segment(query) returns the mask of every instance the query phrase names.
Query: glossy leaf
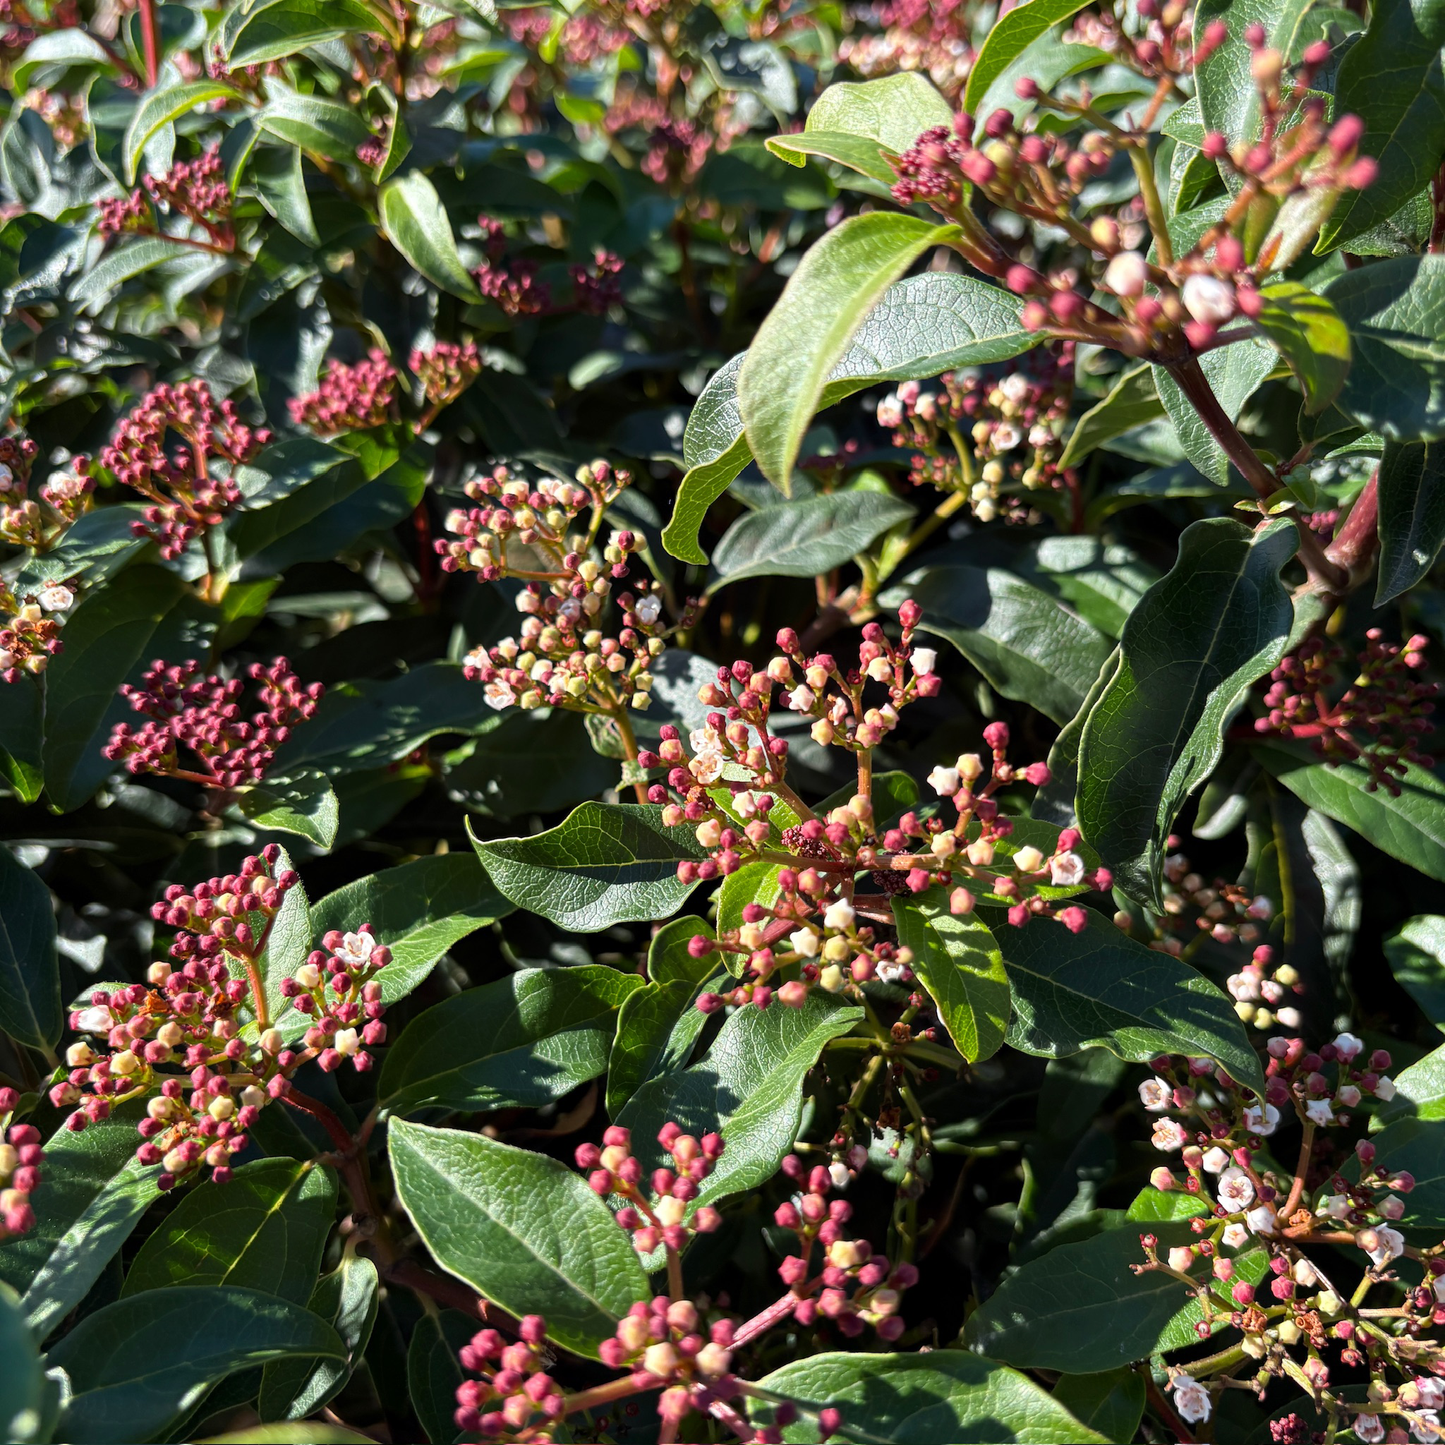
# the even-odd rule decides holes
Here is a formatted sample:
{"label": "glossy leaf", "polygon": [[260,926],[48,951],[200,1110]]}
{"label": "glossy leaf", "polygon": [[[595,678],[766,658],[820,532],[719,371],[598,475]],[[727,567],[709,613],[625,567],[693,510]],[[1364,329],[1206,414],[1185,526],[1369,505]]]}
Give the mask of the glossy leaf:
{"label": "glossy leaf", "polygon": [[517,905],[578,932],[594,932],[618,922],[660,919],[674,913],[697,884],[678,881],[677,863],[704,856],[691,827],[667,827],[661,821],[661,808],[653,805],[613,805],[591,802],[582,804],[560,825],[531,837],[472,842],[495,888]]}
{"label": "glossy leaf", "polygon": [[127,1297],[166,1287],[239,1287],[265,1292],[301,1305],[310,1298],[335,1215],[337,1187],[331,1172],[294,1159],[261,1159],[237,1168],[228,1183],[203,1182],[184,1196],[178,1206],[146,1240],[129,1268],[123,1293]]}
{"label": "glossy leaf", "polygon": [[1159,579],[1158,572],[1129,547],[1087,536],[1063,535],[1044,538],[1030,549],[1031,579],[1057,593],[1069,607],[1107,636],[1117,638],[1135,607]]}
{"label": "glossy leaf", "polygon": [[713,554],[713,565],[717,575],[709,590],[753,576],[816,577],[844,564],[888,530],[914,516],[914,509],[901,499],[871,491],[845,491],[761,509],[745,514],[731,527]]}
{"label": "glossy leaf", "polygon": [[[1251,339],[1207,351],[1197,361],[1221,406],[1232,422],[1237,420],[1244,405],[1275,367],[1274,349]],[[1166,367],[1154,366],[1153,371],[1159,395],[1185,453],[1196,468],[1220,487],[1229,481],[1229,461]]]}
{"label": "glossy leaf", "polygon": [[297,93],[272,84],[268,103],[255,117],[262,128],[282,141],[324,159],[344,164],[354,162],[356,149],[368,140],[370,131],[363,117],[356,109],[321,96]]}
{"label": "glossy leaf", "polygon": [[[234,1372],[293,1355],[345,1359],[345,1348],[333,1329],[310,1311],[275,1296],[251,1290],[210,1286],[200,1289],[177,1287],[153,1290],[111,1304],[84,1318],[49,1351],[47,1364],[67,1371],[72,1392],[60,1425],[66,1439],[125,1442],[154,1440],[193,1409],[213,1385]],[[166,1352],[162,1363],[157,1361],[157,1342],[187,1340],[186,1350]]]}
{"label": "glossy leaf", "polygon": [[1317,416],[1337,397],[1349,371],[1351,360],[1350,337],[1344,323],[1328,300],[1295,281],[1278,281],[1262,288],[1263,305],[1255,324],[1285,358],[1304,390],[1306,413]]}
{"label": "glossy leaf", "polygon": [[381,224],[386,237],[416,270],[441,289],[468,300],[480,300],[480,292],[461,260],[447,215],[432,183],[421,170],[412,170],[407,175],[392,180],[380,191],[379,206]]}
{"label": "glossy leaf", "polygon": [[515,1315],[541,1312],[547,1319],[549,1336],[565,1348],[590,1357],[634,1301],[651,1297],[651,1289],[626,1232],[580,1174],[551,1158],[507,1146],[480,1135],[426,1127],[396,1119],[388,1126],[388,1145],[399,1198],[437,1262]]}
{"label": "glossy leaf", "polygon": [[697,1137],[712,1131],[721,1133],[727,1147],[690,1207],[694,1208],[764,1184],[796,1140],[803,1103],[801,1084],[828,1041],[849,1031],[863,1012],[815,989],[801,1009],[741,1007],[729,1017],[704,1057],[687,1069],[655,1078],[641,1087],[624,1108],[617,1121],[633,1130],[633,1147],[645,1161],[663,1163],[655,1138],[664,1123],[672,1120]]}
{"label": "glossy leaf", "polygon": [[0,1437],[14,1445],[26,1445],[50,1438],[44,1429],[47,1410],[47,1387],[38,1350],[14,1291],[0,1283],[0,1358],[6,1363],[0,1373]]}
{"label": "glossy leaf", "polygon": [[1439,442],[1386,443],[1379,467],[1378,486],[1380,557],[1375,606],[1380,607],[1416,586],[1428,574],[1445,542],[1445,443]]}
{"label": "glossy leaf", "polygon": [[208,106],[216,100],[236,98],[237,93],[225,80],[201,79],[181,83],[148,92],[139,102],[126,133],[123,152],[123,165],[127,184],[134,185],[138,165],[149,142],[161,128],[201,106]]}
{"label": "glossy leaf", "polygon": [[442,1310],[439,1315],[424,1314],[418,1321],[407,1348],[407,1377],[410,1402],[432,1445],[449,1445],[459,1432],[454,1421],[457,1388],[465,1378],[457,1356],[458,1351],[477,1333],[477,1320],[456,1310]]}
{"label": "glossy leaf", "polygon": [[247,0],[230,11],[223,26],[223,43],[231,69],[262,64],[296,54],[304,48],[358,32],[394,38],[395,19],[386,15],[382,7],[369,5],[363,0]]}
{"label": "glossy leaf", "polygon": [[1002,1046],[1010,1012],[1010,985],[998,944],[986,924],[972,915],[956,916],[950,912],[948,894],[938,887],[920,895],[895,897],[891,903],[900,943],[913,951],[910,967],[933,999],[952,1042],[967,1061],[976,1062],[989,1057]]}
{"label": "glossy leaf", "polygon": [[926,568],[886,595],[885,601],[896,606],[906,595],[925,609],[921,629],[949,640],[1001,695],[1028,703],[1061,724],[1075,715],[1110,650],[1110,640],[1058,600],[1007,570],[957,565]]}
{"label": "glossy leaf", "polygon": [[302,769],[288,776],[268,777],[265,782],[243,793],[239,802],[241,813],[262,828],[301,836],[323,849],[328,849],[334,841],[339,823],[339,805],[336,795],[324,773],[314,769]]}
{"label": "glossy leaf", "polygon": [[1089,713],[1080,738],[1076,811],[1085,837],[1115,873],[1116,884],[1132,898],[1157,902],[1165,840],[1186,797],[1204,782],[1222,755],[1224,731],[1251,687],[1283,657],[1293,618],[1290,598],[1278,575],[1298,545],[1294,523],[1283,519],[1255,533],[1231,518],[1196,522],[1182,534],[1176,566],[1136,606],[1121,634],[1119,666]]}
{"label": "glossy leaf", "polygon": [[1445,438],[1445,256],[1403,256],[1342,273],[1324,292],[1349,328],[1355,358],[1337,401],[1339,408],[1393,442]]}
{"label": "glossy leaf", "polygon": [[1141,1371],[1126,1367],[1100,1373],[1063,1375],[1054,1385],[1053,1399],[1083,1423],[1110,1441],[1132,1439],[1137,1433],[1146,1402],[1147,1388],[1146,1379]]}
{"label": "glossy leaf", "polygon": [[1163,1052],[1213,1057],[1241,1082],[1262,1095],[1264,1082],[1257,1059],[1227,995],[1194,968],[1135,942],[1095,912],[1087,909],[1087,927],[1077,935],[1055,921],[1035,920],[1020,928],[1001,926],[997,934],[1013,996],[1013,1013],[1008,1028],[1008,1042],[1022,1051],[1046,1057],[1062,1057],[1085,1048],[1104,1047],[1124,1059],[1138,1063]]}
{"label": "glossy leaf", "polygon": [[980,105],[993,80],[1035,41],[1083,7],[1084,0],[1029,0],[1008,13],[991,28],[971,69],[963,100],[963,111],[980,117]]}
{"label": "glossy leaf", "polygon": [[803,1442],[817,1440],[816,1412],[829,1405],[841,1411],[844,1423],[838,1439],[888,1442],[898,1445],[1023,1445],[1060,1445],[1064,1442],[1101,1442],[1106,1438],[1083,1425],[1033,1380],[1005,1366],[958,1349],[943,1349],[921,1354],[825,1353],[788,1363],[757,1382],[762,1399],[749,1401],[750,1417],[760,1424],[772,1421],[771,1397],[792,1401],[804,1417],[783,1429],[782,1440]]}
{"label": "glossy leaf", "polygon": [[876,212],[847,219],[814,244],[790,276],[783,293],[758,330],[737,375],[737,397],[749,445],[764,474],[786,494],[791,490],[791,475],[804,434],[823,399],[826,382],[868,314],[887,290],[927,248],[951,240],[957,229],[894,213]]}
{"label": "glossy leaf", "polygon": [[1122,371],[1106,395],[1080,417],[1074,426],[1059,462],[1060,467],[1076,466],[1093,451],[1125,432],[1164,415],[1164,408],[1154,382],[1153,370],[1146,362]]}
{"label": "glossy leaf", "polygon": [[0,848],[0,1030],[21,1044],[46,1050],[57,1044],[65,1021],[55,943],[56,929],[50,891],[38,875],[18,861],[8,848]]}
{"label": "glossy leaf", "polygon": [[1265,44],[1289,57],[1296,48],[1295,41],[1314,0],[1201,0],[1196,12],[1195,33],[1202,35],[1205,27],[1218,18],[1227,25],[1227,38],[1196,69],[1196,87],[1203,130],[1222,132],[1231,143],[1257,140],[1260,128],[1259,103],[1250,68],[1253,52],[1245,37],[1246,29],[1257,24],[1264,30]]}
{"label": "glossy leaf", "polygon": [[621,1005],[643,982],[638,976],[599,965],[558,969],[527,969],[445,1000],[413,1018],[387,1051],[378,1089],[381,1106],[402,1115],[430,1106],[474,1113],[511,1106],[534,1107],[554,1100],[605,1071]]}
{"label": "glossy leaf", "polygon": [[1341,60],[1335,89],[1337,113],[1355,113],[1366,123],[1358,154],[1376,158],[1380,171],[1372,184],[1359,192],[1345,192],[1322,231],[1316,252],[1331,251],[1387,221],[1427,185],[1445,157],[1445,77],[1442,73],[1442,51],[1445,47],[1445,6],[1437,0],[1380,0],[1371,6],[1369,27]]}
{"label": "glossy leaf", "polygon": [[1417,1003],[1430,1022],[1445,1031],[1445,918],[1438,915],[1417,915],[1384,941],[1384,953],[1395,978]]}

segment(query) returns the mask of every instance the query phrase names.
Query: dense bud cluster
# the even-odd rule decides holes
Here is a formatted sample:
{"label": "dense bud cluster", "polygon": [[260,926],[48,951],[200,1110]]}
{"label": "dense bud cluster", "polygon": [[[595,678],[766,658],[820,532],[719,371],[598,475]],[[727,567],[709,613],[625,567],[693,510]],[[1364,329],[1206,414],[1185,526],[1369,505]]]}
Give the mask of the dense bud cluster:
{"label": "dense bud cluster", "polygon": [[35,441],[22,435],[0,437],[0,540],[35,551],[45,551],[54,547],[77,518],[90,509],[94,487],[93,478],[55,471],[38,490],[38,500],[29,495],[32,468],[38,451]]}
{"label": "dense bud cluster", "polygon": [[1431,769],[1434,760],[1419,751],[1420,738],[1429,731],[1438,685],[1421,680],[1428,640],[1417,633],[1400,646],[1386,642],[1379,627],[1366,633],[1367,645],[1355,660],[1356,677],[1333,702],[1330,695],[1339,682],[1338,667],[1345,655],[1343,647],[1322,637],[1311,637],[1273,670],[1264,703],[1269,713],[1254,722],[1256,732],[1307,740],[1314,752],[1328,763],[1359,761],[1369,768],[1369,791],[1383,787],[1397,797],[1409,764]]}
{"label": "dense bud cluster", "polygon": [[373,429],[398,420],[397,373],[382,350],[373,347],[366,359],[351,365],[332,359],[317,390],[290,399],[287,406],[294,422],[322,435],[331,435],[345,431]]}
{"label": "dense bud cluster", "polygon": [[713,1232],[722,1224],[718,1211],[708,1205],[688,1210],[725,1146],[721,1136],[711,1133],[698,1140],[670,1121],[658,1134],[658,1142],[673,1159],[673,1168],[659,1167],[648,1176],[641,1161],[632,1154],[630,1130],[621,1126],[610,1126],[604,1133],[602,1146],[583,1144],[574,1153],[578,1167],[588,1172],[588,1185],[604,1199],[614,1195],[626,1202],[615,1210],[618,1223],[632,1234],[634,1248],[646,1257],[661,1246],[674,1253],[683,1249],[692,1235]]}
{"label": "dense bud cluster", "polygon": [[876,415],[880,425],[893,431],[893,445],[913,450],[909,481],[952,493],[963,493],[973,514],[984,523],[999,517],[1018,523],[1038,518],[1029,508],[1029,494],[1048,490],[1078,492],[1077,473],[1059,466],[1073,389],[1074,347],[1066,343],[1045,359],[1040,375],[1020,367],[1003,377],[948,373],[939,378],[940,391],[926,391],[916,382],[906,382],[879,402]]}
{"label": "dense bud cluster", "polygon": [[962,0],[887,0],[875,7],[876,24],[882,29],[880,34],[861,33],[845,37],[839,48],[839,58],[864,77],[887,76],[904,70],[924,73],[951,100],[956,100],[965,87],[976,55],[970,41],[974,10]]}
{"label": "dense bud cluster", "polygon": [[502,221],[481,214],[477,222],[486,256],[483,262],[473,275],[482,294],[497,305],[506,316],[514,318],[547,312],[551,304],[550,288],[536,278],[536,265],[527,258],[507,258],[507,239]]}
{"label": "dense bud cluster", "polygon": [[0,1086],[0,1243],[25,1233],[34,1226],[35,1217],[29,1198],[41,1181],[40,1167],[44,1158],[39,1131],[33,1125],[14,1123],[14,1115],[21,1098],[14,1088]]}
{"label": "dense bud cluster", "polygon": [[[150,719],[137,730],[123,722],[116,725],[103,752],[110,761],[124,760],[128,771],[181,778],[218,790],[231,790],[260,782],[296,723],[310,719],[325,689],[319,682],[303,687],[284,657],[268,665],[251,664],[247,675],[258,684],[259,709],[246,719],[242,711],[243,679],[204,675],[195,660],[173,665],[155,660],[140,686],[122,685],[121,692],[134,710]],[[181,749],[189,756],[183,764]]]}
{"label": "dense bud cluster", "polygon": [[376,976],[391,960],[391,949],[377,943],[370,925],[363,923],[354,931],[331,930],[322,938],[323,949],[313,950],[293,976],[282,980],[279,991],[294,1009],[314,1020],[302,1038],[306,1049],[313,1052],[322,1071],[335,1072],[348,1058],[359,1073],[373,1068],[374,1059],[365,1049],[384,1044],[388,1028],[380,1021],[385,1010]]}
{"label": "dense bud cluster", "polygon": [[74,602],[75,592],[62,583],[51,583],[22,598],[0,582],[0,680],[15,684],[24,675],[39,675],[45,670],[51,657],[63,650],[60,621],[52,614],[67,611]]}
{"label": "dense bud cluster", "polygon": [[105,238],[134,233],[156,234],[157,228],[146,197],[206,232],[210,248],[228,251],[234,249],[234,234],[230,221],[234,198],[226,178],[219,143],[212,145],[194,161],[176,163],[164,176],[144,175],[141,187],[128,196],[104,198],[99,203],[98,233]]}
{"label": "dense bud cluster", "polygon": [[470,340],[464,343],[437,342],[428,350],[414,349],[409,360],[409,368],[422,384],[423,394],[428,407],[438,409],[456,398],[481,370],[482,360],[477,344]]}
{"label": "dense bud cluster", "polygon": [[[196,379],[176,385],[164,383],[145,395],[119,427],[114,439],[100,454],[99,464],[150,501],[144,521],[131,524],[135,533],[155,540],[166,558],[178,557],[195,537],[218,525],[243,499],[233,468],[250,460],[272,437],[268,429],[245,426],[229,399],[218,403],[206,381]],[[184,444],[167,454],[163,446],[168,433],[174,433]],[[89,473],[83,459],[76,464],[83,475]]]}
{"label": "dense bud cluster", "polygon": [[621,282],[622,258],[602,248],[596,248],[591,265],[575,264],[568,268],[573,282],[577,309],[585,314],[603,316],[622,299]]}

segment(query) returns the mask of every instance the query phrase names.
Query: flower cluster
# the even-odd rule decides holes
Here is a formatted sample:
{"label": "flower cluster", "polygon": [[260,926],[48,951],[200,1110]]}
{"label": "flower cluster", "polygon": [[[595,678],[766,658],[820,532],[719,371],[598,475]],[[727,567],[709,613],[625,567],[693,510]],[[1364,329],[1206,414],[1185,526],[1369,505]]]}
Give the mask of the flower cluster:
{"label": "flower cluster", "polygon": [[507,240],[503,222],[481,214],[477,221],[486,258],[473,275],[483,295],[494,302],[508,318],[534,315],[547,311],[551,304],[550,288],[536,278],[536,264],[525,258],[506,258]]}
{"label": "flower cluster", "polygon": [[385,1010],[376,976],[391,960],[391,949],[377,943],[370,925],[364,923],[353,931],[332,930],[322,937],[322,949],[312,951],[293,976],[282,980],[279,992],[299,1012],[315,1019],[302,1038],[306,1048],[313,1051],[320,1069],[333,1073],[349,1058],[357,1072],[368,1072],[373,1066],[373,1057],[363,1048],[384,1044],[388,1028],[381,1020]]}
{"label": "flower cluster", "polygon": [[1274,965],[1274,949],[1266,944],[1254,949],[1250,962],[1226,979],[1226,989],[1235,1001],[1235,1011],[1242,1021],[1262,1030],[1267,1029],[1277,1022],[1286,1028],[1298,1028],[1302,1018],[1292,1002],[1305,991],[1297,971],[1289,964]]}
{"label": "flower cluster", "polygon": [[29,1198],[41,1181],[40,1166],[44,1160],[39,1131],[31,1125],[13,1123],[14,1114],[19,1104],[19,1094],[14,1088],[0,1087],[0,1243],[25,1233],[34,1226],[35,1217]]}
{"label": "flower cluster", "polygon": [[[1196,1241],[1161,1250],[1156,1236],[1143,1236],[1146,1264],[1135,1268],[1169,1273],[1193,1287],[1201,1309],[1200,1338],[1226,1323],[1242,1333],[1242,1356],[1258,1363],[1255,1378],[1216,1382],[1264,1392],[1272,1379],[1288,1375],[1333,1412],[1358,1409],[1329,1395],[1333,1367],[1324,1354],[1337,1348],[1344,1371],[1368,1367],[1373,1415],[1398,1412],[1412,1430],[1422,1425],[1415,1411],[1444,1386],[1417,1373],[1445,1374],[1445,1350],[1420,1338],[1420,1325],[1445,1321],[1445,1260],[1408,1242],[1401,1228],[1415,1182],[1408,1172],[1383,1168],[1370,1141],[1360,1137],[1352,1148],[1339,1137],[1365,1099],[1392,1099],[1388,1054],[1378,1050],[1367,1057],[1360,1038],[1344,1032],[1314,1053],[1298,1037],[1269,1039],[1265,1098],[1251,1102],[1238,1084],[1208,1060],[1155,1059],[1156,1074],[1139,1086],[1141,1102],[1157,1119],[1152,1136],[1158,1149],[1181,1152],[1183,1172],[1160,1166],[1150,1176],[1154,1189],[1195,1194],[1204,1208],[1190,1223]],[[1216,1392],[1203,1380],[1213,1361],[1175,1369],[1171,1385],[1176,1411],[1191,1424],[1211,1416]],[[1292,1178],[1273,1164],[1262,1141],[1278,1130],[1287,1110],[1304,1130],[1298,1166]],[[1364,1307],[1369,1291],[1378,1284],[1403,1301],[1403,1330],[1380,1328],[1381,1311]],[[1332,1276],[1337,1248],[1360,1251],[1366,1278],[1353,1290]],[[1417,1286],[1401,1280],[1397,1261],[1420,1273]],[[1361,1439],[1381,1440],[1370,1424]]]}
{"label": "flower cluster", "polygon": [[918,382],[905,382],[878,403],[878,423],[893,432],[893,445],[912,450],[910,480],[915,486],[930,485],[948,493],[963,492],[974,515],[985,523],[1000,515],[1016,523],[1037,518],[1028,505],[1029,494],[1047,490],[1077,492],[1078,478],[1073,469],[1059,467],[1073,387],[1073,345],[1066,343],[1045,355],[1042,370],[1017,369],[1002,377],[948,373],[939,378],[939,391],[924,391]]}
{"label": "flower cluster", "polygon": [[425,400],[430,409],[438,410],[460,395],[481,370],[482,359],[475,342],[469,340],[464,343],[437,342],[428,350],[414,349],[409,360],[409,368],[421,383]]}
{"label": "flower cluster", "polygon": [[1361,761],[1370,769],[1369,791],[1384,787],[1395,797],[1401,792],[1397,778],[1405,777],[1410,763],[1429,769],[1434,761],[1419,751],[1420,737],[1429,731],[1437,685],[1421,680],[1428,640],[1422,635],[1413,635],[1402,646],[1386,642],[1379,627],[1366,632],[1367,643],[1354,662],[1356,675],[1349,687],[1332,702],[1329,696],[1340,680],[1336,670],[1346,654],[1338,643],[1314,636],[1274,668],[1264,700],[1268,713],[1254,722],[1256,732],[1308,740],[1313,751],[1327,762]]}
{"label": "flower cluster", "polygon": [[[164,383],[142,398],[98,457],[101,466],[152,502],[144,511],[145,520],[131,524],[136,535],[152,537],[166,558],[178,557],[195,537],[218,525],[243,499],[232,469],[249,460],[272,438],[269,429],[245,426],[230,400],[217,401],[206,381],[195,379],[176,385]],[[164,445],[167,434],[173,432],[184,444],[167,455]],[[89,464],[78,458],[77,469],[88,477]]]}
{"label": "flower cluster", "polygon": [[144,175],[141,188],[127,196],[104,198],[99,203],[98,232],[104,239],[127,233],[155,233],[156,227],[145,197],[205,231],[213,247],[229,251],[235,244],[230,219],[234,198],[225,176],[219,143],[211,145],[197,160],[177,163],[164,176]]}
{"label": "flower cluster", "polygon": [[31,473],[38,450],[33,440],[22,435],[0,436],[0,540],[36,551],[45,551],[53,548],[76,519],[90,508],[94,482],[88,477],[55,471],[40,488],[38,500],[29,496]]}
{"label": "flower cluster", "polygon": [[25,675],[37,675],[45,670],[51,657],[63,650],[60,621],[52,614],[65,612],[74,603],[75,591],[63,583],[53,582],[41,587],[35,594],[22,597],[0,582],[0,680],[13,684]]}
{"label": "flower cluster", "polygon": [[951,100],[956,100],[966,85],[975,57],[969,34],[974,10],[962,0],[888,0],[874,8],[876,23],[882,28],[879,34],[861,33],[845,37],[839,48],[839,59],[865,78],[891,75],[901,71],[923,72]]}
{"label": "flower cluster", "polygon": [[634,1249],[646,1257],[662,1246],[674,1253],[681,1251],[693,1235],[713,1232],[721,1225],[721,1215],[709,1205],[688,1210],[725,1146],[719,1134],[707,1134],[699,1141],[671,1121],[658,1133],[658,1142],[672,1158],[673,1168],[658,1167],[648,1177],[641,1161],[632,1154],[630,1130],[613,1124],[604,1133],[602,1147],[590,1143],[578,1146],[575,1156],[578,1167],[588,1172],[588,1183],[592,1190],[605,1199],[615,1195],[625,1202],[614,1210],[619,1224],[631,1233]]}
{"label": "flower cluster", "polygon": [[[135,711],[150,719],[137,730],[123,722],[116,725],[103,752],[112,761],[124,760],[128,771],[180,778],[216,790],[228,791],[260,782],[295,725],[312,717],[325,688],[318,682],[303,687],[283,656],[269,664],[251,664],[247,675],[258,684],[259,709],[247,720],[242,711],[243,679],[204,674],[195,660],[175,665],[156,660],[139,686],[125,685],[120,689]],[[183,766],[181,749],[194,761]]]}
{"label": "flower cluster", "polygon": [[603,316],[622,299],[620,275],[624,264],[620,257],[602,248],[596,248],[591,265],[575,264],[568,269],[573,282],[577,309],[585,314]]}
{"label": "flower cluster", "polygon": [[321,435],[332,435],[347,431],[377,428],[398,420],[397,373],[382,350],[373,347],[366,359],[351,365],[332,359],[317,390],[291,399],[287,403],[293,421]]}

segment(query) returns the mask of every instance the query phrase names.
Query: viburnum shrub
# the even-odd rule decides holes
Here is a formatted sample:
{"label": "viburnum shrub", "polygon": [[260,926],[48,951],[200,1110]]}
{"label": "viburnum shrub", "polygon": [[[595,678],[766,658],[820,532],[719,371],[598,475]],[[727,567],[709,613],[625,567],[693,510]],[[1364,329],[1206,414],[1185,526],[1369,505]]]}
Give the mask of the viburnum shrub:
{"label": "viburnum shrub", "polygon": [[6,1441],[859,1442],[1434,1442],[1445,1436],[1445,785],[1436,733],[1445,502],[1445,0],[1003,0],[557,0],[112,0],[0,0],[0,1436]]}

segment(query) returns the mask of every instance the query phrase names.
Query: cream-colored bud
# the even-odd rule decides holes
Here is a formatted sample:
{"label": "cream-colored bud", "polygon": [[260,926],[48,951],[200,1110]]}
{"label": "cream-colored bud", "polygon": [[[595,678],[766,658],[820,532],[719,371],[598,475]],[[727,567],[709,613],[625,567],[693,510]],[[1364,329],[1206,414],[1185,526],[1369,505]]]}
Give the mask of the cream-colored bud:
{"label": "cream-colored bud", "polygon": [[173,1149],[163,1157],[162,1164],[163,1170],[174,1175],[184,1172],[187,1168],[186,1156],[178,1149]]}
{"label": "cream-colored bud", "polygon": [[207,1111],[212,1118],[218,1121],[229,1119],[235,1113],[235,1102],[229,1094],[225,1094],[214,1097],[208,1106]]}
{"label": "cream-colored bud", "polygon": [[127,1076],[138,1072],[142,1066],[142,1062],[131,1050],[127,1049],[115,1054],[111,1060],[111,1073]]}
{"label": "cream-colored bud", "polygon": [[718,848],[722,831],[720,822],[716,819],[708,818],[698,825],[695,831],[696,838],[700,845],[707,849]]}
{"label": "cream-colored bud", "polygon": [[294,976],[297,983],[304,989],[312,991],[318,988],[322,981],[320,968],[315,964],[307,962],[301,965],[296,969]]}
{"label": "cream-colored bud", "polygon": [[930,843],[930,848],[934,856],[941,859],[952,857],[958,851],[958,839],[952,832],[943,832],[933,836]]}
{"label": "cream-colored bud", "polygon": [[731,1352],[715,1342],[710,1342],[699,1351],[695,1358],[696,1368],[707,1378],[716,1379],[728,1373],[730,1369],[732,1356]]}
{"label": "cream-colored bud", "polygon": [[824,719],[815,722],[810,730],[811,739],[820,745],[827,746],[833,741],[835,734],[834,724]]}
{"label": "cream-colored bud", "polygon": [[85,1042],[78,1042],[69,1046],[66,1053],[66,1065],[71,1068],[88,1068],[94,1061],[96,1056],[91,1048]]}
{"label": "cream-colored bud", "polygon": [[259,1042],[261,1049],[266,1053],[272,1055],[279,1054],[285,1046],[285,1038],[278,1029],[268,1029],[261,1036]]}
{"label": "cream-colored bud", "polygon": [[10,1144],[0,1144],[0,1178],[8,1179],[18,1166],[19,1160],[18,1150]]}
{"label": "cream-colored bud", "polygon": [[669,1195],[660,1199],[654,1207],[654,1212],[661,1227],[665,1228],[681,1224],[685,1216],[686,1206],[684,1202]]}
{"label": "cream-colored bud", "polygon": [[163,961],[159,961],[151,964],[147,971],[147,979],[153,985],[158,986],[163,985],[173,971],[170,965]]}
{"label": "cream-colored bud", "polygon": [[956,762],[956,768],[962,780],[966,783],[973,783],[983,772],[983,761],[977,753],[969,753],[960,756]]}
{"label": "cream-colored bud", "polygon": [[1025,873],[1034,873],[1043,867],[1044,857],[1040,850],[1031,846],[1025,846],[1017,851],[1014,856],[1014,862],[1018,871]]}
{"label": "cream-colored bud", "polygon": [[[819,984],[830,993],[839,993],[845,984],[845,976],[838,962],[830,962],[821,972],[819,976]],[[849,951],[845,949],[845,954]],[[842,940],[833,940],[837,942]]]}
{"label": "cream-colored bud", "polygon": [[678,1358],[675,1348],[669,1343],[661,1342],[649,1346],[643,1356],[643,1368],[647,1373],[663,1379],[670,1378],[677,1368]]}
{"label": "cream-colored bud", "polygon": [[649,1338],[649,1329],[647,1319],[632,1315],[627,1315],[620,1321],[615,1334],[627,1355],[632,1355],[644,1348]]}
{"label": "cream-colored bud", "polygon": [[840,963],[851,956],[852,949],[846,938],[836,934],[829,937],[823,948],[822,953],[823,958],[832,963]]}
{"label": "cream-colored bud", "polygon": [[968,860],[972,865],[981,867],[991,865],[994,859],[994,847],[991,841],[980,838],[968,846],[967,853]]}
{"label": "cream-colored bud", "polygon": [[168,1020],[157,1032],[156,1037],[157,1041],[172,1049],[178,1047],[183,1043],[185,1035],[183,1029],[173,1020]]}
{"label": "cream-colored bud", "polygon": [[241,1092],[240,1099],[242,1106],[260,1109],[265,1106],[268,1097],[265,1090],[257,1085],[253,1084],[245,1087]]}

